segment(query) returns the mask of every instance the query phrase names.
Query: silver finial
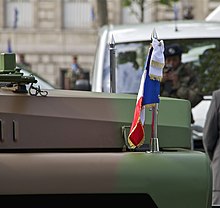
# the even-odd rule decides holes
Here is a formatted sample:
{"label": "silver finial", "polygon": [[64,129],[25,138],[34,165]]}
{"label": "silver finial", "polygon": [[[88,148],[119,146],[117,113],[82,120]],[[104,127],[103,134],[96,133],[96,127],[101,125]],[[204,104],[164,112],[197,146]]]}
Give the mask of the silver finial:
{"label": "silver finial", "polygon": [[155,29],[154,27],[151,37],[151,39],[156,38],[154,39],[158,39],[158,37]]}
{"label": "silver finial", "polygon": [[111,48],[115,46],[115,42],[113,34],[112,33],[112,37],[111,40],[109,44]]}

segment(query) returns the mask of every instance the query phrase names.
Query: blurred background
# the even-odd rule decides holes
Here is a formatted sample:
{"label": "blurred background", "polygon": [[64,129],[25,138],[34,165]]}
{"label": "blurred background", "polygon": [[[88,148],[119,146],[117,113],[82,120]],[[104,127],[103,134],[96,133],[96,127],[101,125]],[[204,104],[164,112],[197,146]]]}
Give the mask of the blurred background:
{"label": "blurred background", "polygon": [[89,73],[92,68],[95,51],[96,47],[98,30],[104,25],[119,24],[130,24],[144,22],[144,23],[168,20],[172,21],[177,20],[188,20],[192,19],[199,20],[203,20],[216,8],[220,5],[220,0],[125,0],[0,0],[0,49],[1,53],[8,52],[13,52],[17,54],[17,62],[21,62],[20,55],[25,56],[25,61],[32,71],[40,75],[47,81],[58,88],[63,89],[64,85],[65,74],[72,64],[72,60],[74,56],[78,56],[78,61],[83,70]]}

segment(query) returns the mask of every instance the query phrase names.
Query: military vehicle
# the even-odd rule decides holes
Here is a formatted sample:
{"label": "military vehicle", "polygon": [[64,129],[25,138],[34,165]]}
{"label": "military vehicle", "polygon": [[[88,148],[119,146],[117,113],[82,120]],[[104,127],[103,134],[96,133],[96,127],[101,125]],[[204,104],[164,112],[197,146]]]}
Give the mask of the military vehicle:
{"label": "military vehicle", "polygon": [[[102,207],[123,205],[127,207],[140,206],[155,208],[207,208],[211,207],[212,187],[212,177],[209,160],[205,153],[191,150],[190,104],[188,101],[168,98],[161,98],[159,105],[158,122],[158,151],[152,151],[150,141],[151,121],[152,111],[146,111],[146,123],[145,127],[146,137],[145,144],[139,148],[131,149],[128,144],[127,139],[133,116],[136,100],[136,94],[124,94],[84,91],[75,91],[54,89],[45,91],[40,88],[33,76],[26,76],[16,69],[15,54],[1,53],[0,58],[0,80],[1,84],[0,95],[0,197],[1,203],[9,207],[13,205],[25,207],[58,207],[89,206]],[[30,88],[26,89],[27,84],[31,84]]]}

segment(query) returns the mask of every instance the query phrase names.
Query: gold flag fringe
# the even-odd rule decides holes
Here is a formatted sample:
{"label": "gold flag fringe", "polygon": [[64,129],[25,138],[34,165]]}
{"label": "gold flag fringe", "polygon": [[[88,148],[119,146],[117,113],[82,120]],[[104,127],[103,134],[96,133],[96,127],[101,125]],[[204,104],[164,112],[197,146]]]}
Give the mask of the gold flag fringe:
{"label": "gold flag fringe", "polygon": [[158,68],[162,70],[165,64],[163,63],[158,62],[154,60],[151,60],[151,64],[149,64],[153,67]]}
{"label": "gold flag fringe", "polygon": [[148,108],[151,108],[156,106],[156,104],[154,103],[150,104],[148,104],[144,105]]}
{"label": "gold flag fringe", "polygon": [[151,74],[149,74],[150,79],[152,80],[156,80],[161,82],[162,81],[162,77],[160,76],[155,75]]}

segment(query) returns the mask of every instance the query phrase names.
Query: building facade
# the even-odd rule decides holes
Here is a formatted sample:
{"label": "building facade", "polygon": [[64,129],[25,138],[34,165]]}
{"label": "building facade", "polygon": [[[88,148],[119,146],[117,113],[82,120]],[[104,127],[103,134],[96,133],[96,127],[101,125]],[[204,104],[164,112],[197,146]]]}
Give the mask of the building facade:
{"label": "building facade", "polygon": [[[97,38],[97,34],[100,27],[98,23],[98,4],[100,0],[0,0],[0,52],[7,52],[11,50],[17,54],[21,53],[25,54],[26,60],[32,65],[32,71],[40,75],[49,82],[59,88],[63,88],[63,77],[66,70],[71,66],[72,60],[72,56],[77,55],[80,64],[86,71],[90,71],[92,68]],[[122,6],[122,1],[114,0],[107,0],[108,20],[109,24],[126,24],[138,22],[135,16],[131,13],[130,8]],[[180,0],[177,5],[179,10],[179,19],[183,18],[185,8],[191,7],[195,19],[204,19],[212,9],[218,6],[218,1],[212,0]],[[173,12],[172,8],[159,4],[157,0],[146,0],[145,4],[146,8],[144,16],[144,22],[166,20],[173,20]],[[139,12],[137,5],[133,5],[135,9]]]}

